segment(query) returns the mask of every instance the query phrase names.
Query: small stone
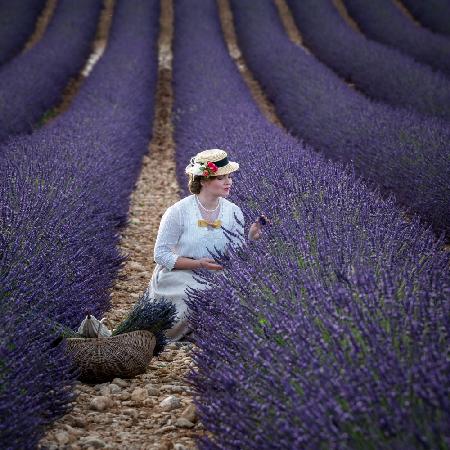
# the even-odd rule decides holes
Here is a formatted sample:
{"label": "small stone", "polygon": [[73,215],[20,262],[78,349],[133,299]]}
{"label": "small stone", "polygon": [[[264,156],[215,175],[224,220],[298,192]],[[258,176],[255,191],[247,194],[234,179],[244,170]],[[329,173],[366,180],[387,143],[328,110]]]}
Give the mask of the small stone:
{"label": "small stone", "polygon": [[150,388],[147,388],[148,395],[151,396],[158,396],[159,394],[159,390],[157,388],[153,387],[148,387]]}
{"label": "small stone", "polygon": [[143,402],[148,397],[148,393],[147,389],[141,388],[137,387],[139,388],[135,388],[131,395],[131,400],[137,402]]}
{"label": "small stone", "polygon": [[195,423],[195,422],[197,418],[197,414],[195,405],[192,403],[188,405],[181,414],[180,417],[184,418],[193,423]]}
{"label": "small stone", "polygon": [[107,396],[111,394],[110,385],[103,385],[105,386],[101,386],[101,388],[99,390],[101,396]]}
{"label": "small stone", "polygon": [[48,443],[45,447],[46,450],[58,450],[59,447],[60,449],[59,445],[57,445],[53,443]]}
{"label": "small stone", "polygon": [[109,397],[103,396],[96,396],[91,400],[90,405],[90,409],[92,409],[100,412],[105,410],[112,406],[112,401]]}
{"label": "small stone", "polygon": [[55,434],[55,439],[57,440],[58,444],[63,445],[68,444],[70,439],[69,438],[69,434],[65,431],[60,431]]}
{"label": "small stone", "polygon": [[71,422],[72,426],[79,428],[85,428],[86,426],[86,421],[84,417],[80,416],[75,416]]}
{"label": "small stone", "polygon": [[114,384],[122,388],[125,388],[129,386],[129,382],[120,378],[115,378],[112,380],[112,384]]}
{"label": "small stone", "polygon": [[180,428],[190,428],[194,427],[194,423],[193,423],[186,419],[182,417],[179,417],[175,422],[175,426],[179,427]]}
{"label": "small stone", "polygon": [[137,418],[138,416],[138,411],[136,409],[128,408],[123,411],[123,414],[129,416],[133,418]]}
{"label": "small stone", "polygon": [[139,271],[145,271],[145,267],[140,264],[139,262],[135,261],[130,261],[129,263],[129,267],[132,269]]}
{"label": "small stone", "polygon": [[171,431],[176,430],[176,427],[172,425],[167,425],[154,432],[155,434],[164,433],[168,431]]}
{"label": "small stone", "polygon": [[67,424],[64,424],[64,427],[67,432],[68,432],[70,442],[72,439],[71,440],[72,435],[74,437],[82,435],[84,432],[84,431],[73,427]]}
{"label": "small stone", "polygon": [[96,391],[99,391],[104,387],[109,385],[109,383],[102,383],[95,385],[94,388]]}
{"label": "small stone", "polygon": [[165,411],[169,411],[180,407],[181,405],[180,399],[174,395],[172,395],[165,398],[165,399],[160,402],[160,405],[161,409]]}
{"label": "small stone", "polygon": [[122,441],[126,442],[130,440],[131,436],[132,435],[128,432],[127,432],[122,431],[117,433],[117,437],[119,437]]}
{"label": "small stone", "polygon": [[121,388],[120,386],[115,384],[116,383],[111,383],[109,386],[110,393],[113,394],[117,394],[121,392]]}
{"label": "small stone", "polygon": [[161,388],[161,389],[170,391],[175,393],[179,393],[187,391],[186,390],[186,388],[182,386],[174,385],[163,385]]}
{"label": "small stone", "polygon": [[154,406],[154,400],[150,398],[146,398],[148,399],[144,400],[143,405],[147,407],[151,407]]}
{"label": "small stone", "polygon": [[105,442],[99,438],[95,436],[88,436],[80,439],[80,442],[83,446],[88,447],[98,448],[102,448],[106,446]]}
{"label": "small stone", "polygon": [[145,389],[147,389],[148,395],[151,396],[156,396],[159,394],[159,390],[152,384],[151,385],[150,383],[145,385]]}
{"label": "small stone", "polygon": [[70,450],[82,450],[82,447],[75,443],[73,443],[67,448]]}
{"label": "small stone", "polygon": [[174,450],[188,450],[188,448],[182,444],[178,443],[175,443],[174,446]]}
{"label": "small stone", "polygon": [[120,400],[125,401],[129,400],[131,398],[131,394],[127,392],[123,392],[120,396]]}
{"label": "small stone", "polygon": [[170,443],[165,442],[158,444],[157,450],[170,450],[171,448],[171,447]]}

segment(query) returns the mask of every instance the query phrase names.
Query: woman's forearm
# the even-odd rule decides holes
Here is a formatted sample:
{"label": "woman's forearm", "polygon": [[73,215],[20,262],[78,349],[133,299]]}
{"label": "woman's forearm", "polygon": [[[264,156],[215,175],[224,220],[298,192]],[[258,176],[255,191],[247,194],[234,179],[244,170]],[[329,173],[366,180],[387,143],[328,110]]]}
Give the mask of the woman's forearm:
{"label": "woman's forearm", "polygon": [[181,256],[177,258],[177,259],[174,266],[174,269],[190,270],[199,269],[200,267],[200,261],[192,258],[184,257]]}

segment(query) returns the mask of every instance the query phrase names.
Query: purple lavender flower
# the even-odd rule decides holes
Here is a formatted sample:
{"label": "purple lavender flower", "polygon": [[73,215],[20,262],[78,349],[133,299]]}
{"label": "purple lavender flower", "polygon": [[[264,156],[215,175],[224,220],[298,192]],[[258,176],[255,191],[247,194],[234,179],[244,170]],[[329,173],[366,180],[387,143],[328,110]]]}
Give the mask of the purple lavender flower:
{"label": "purple lavender flower", "polygon": [[[210,434],[198,440],[201,449],[371,448],[403,448],[448,446],[448,387],[449,297],[448,254],[440,250],[442,243],[414,216],[408,222],[392,198],[383,199],[348,167],[328,161],[266,120],[260,114],[225,46],[214,2],[180,0],[175,3],[174,73],[177,156],[177,171],[181,186],[186,185],[183,169],[194,149],[224,147],[242,167],[235,177],[233,199],[242,207],[247,223],[263,210],[271,220],[263,239],[213,255],[226,269],[222,272],[197,271],[198,279],[213,286],[205,291],[188,290],[191,320],[199,347],[193,354],[198,369],[189,374],[201,420]],[[257,12],[262,3],[248,2],[247,6]],[[280,163],[290,169],[280,175]]]}
{"label": "purple lavender flower", "polygon": [[430,0],[426,1],[422,0],[402,0],[402,2],[408,9],[421,23],[423,25],[429,28],[433,31],[450,36],[450,4],[444,0]]}
{"label": "purple lavender flower", "polygon": [[4,1],[0,2],[0,16],[1,20],[0,29],[0,64],[3,64],[15,56],[24,46],[27,40],[32,34],[35,28],[37,17],[45,5],[45,0],[26,0],[17,2]]}
{"label": "purple lavender flower", "polygon": [[359,174],[379,186],[385,195],[394,194],[401,204],[420,214],[423,219],[432,223],[437,232],[449,230],[450,166],[448,159],[450,136],[450,128],[446,122],[418,115],[412,111],[392,108],[385,104],[372,102],[362,95],[349,87],[330,70],[301,48],[291,42],[283,28],[275,6],[270,1],[260,0],[257,8],[248,0],[237,1],[231,0],[239,43],[250,69],[274,104],[279,117],[288,130],[313,145],[315,149],[324,153],[327,157],[353,165]]}
{"label": "purple lavender flower", "polygon": [[450,39],[446,36],[438,35],[425,28],[418,26],[409,18],[390,0],[380,0],[376,3],[359,0],[344,0],[344,4],[363,32],[370,38],[399,49],[405,53],[450,76]]}
{"label": "purple lavender flower", "polygon": [[110,306],[110,292],[125,257],[119,253],[119,230],[126,224],[130,195],[134,187],[151,134],[157,69],[156,43],[158,31],[159,1],[131,0],[116,4],[108,45],[104,54],[74,100],[69,110],[44,127],[29,136],[14,137],[0,148],[0,311],[0,418],[0,448],[35,448],[45,426],[65,412],[72,395],[70,388],[76,376],[61,346],[57,345],[56,321],[75,330],[87,311],[100,318]]}
{"label": "purple lavender flower", "polygon": [[[436,72],[425,64],[418,63],[408,56],[393,48],[368,39],[362,34],[354,30],[346,23],[330,0],[308,0],[299,2],[290,0],[288,2],[294,19],[298,25],[304,43],[318,59],[329,66],[348,82],[354,83],[355,87],[373,99],[384,101],[394,106],[412,108],[422,113],[448,119],[450,118],[450,80],[441,73]],[[322,32],[326,29],[327,33]]]}
{"label": "purple lavender flower", "polygon": [[53,17],[42,39],[30,50],[19,55],[8,63],[0,67],[0,142],[5,141],[9,136],[20,133],[31,132],[34,126],[47,110],[55,106],[59,99],[70,78],[78,74],[86,60],[91,50],[90,44],[94,37],[101,6],[101,0],[61,0],[56,7]]}

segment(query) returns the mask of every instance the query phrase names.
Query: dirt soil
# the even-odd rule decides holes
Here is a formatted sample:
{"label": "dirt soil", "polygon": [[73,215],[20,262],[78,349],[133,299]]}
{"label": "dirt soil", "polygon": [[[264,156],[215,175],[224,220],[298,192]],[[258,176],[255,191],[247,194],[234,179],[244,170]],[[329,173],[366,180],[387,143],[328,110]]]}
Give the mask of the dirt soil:
{"label": "dirt soil", "polygon": [[218,7],[223,35],[227,45],[230,56],[234,61],[250,91],[253,98],[259,107],[263,115],[271,122],[283,129],[282,123],[276,115],[274,106],[266,97],[259,83],[254,77],[247,66],[239,47],[235,31],[232,12],[230,7],[229,0],[217,0]]}
{"label": "dirt soil", "polygon": [[349,14],[344,4],[343,0],[332,0],[332,2],[342,17],[354,31],[361,32],[361,31],[358,25],[354,20]]}
{"label": "dirt soil", "polygon": [[38,43],[44,34],[50,21],[53,16],[57,4],[57,0],[47,0],[47,1],[36,22],[35,30],[26,43],[22,51],[26,51],[30,49]]}

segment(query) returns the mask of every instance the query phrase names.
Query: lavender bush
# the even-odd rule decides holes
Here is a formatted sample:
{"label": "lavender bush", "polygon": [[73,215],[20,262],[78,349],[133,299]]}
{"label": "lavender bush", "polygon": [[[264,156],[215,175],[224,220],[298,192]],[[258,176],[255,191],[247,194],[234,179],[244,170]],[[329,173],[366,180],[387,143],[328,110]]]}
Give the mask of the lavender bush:
{"label": "lavender bush", "polygon": [[3,64],[15,56],[24,46],[27,40],[32,35],[39,14],[45,6],[45,0],[39,0],[17,1],[13,2],[9,0],[0,0],[0,64]]}
{"label": "lavender bush", "polygon": [[349,13],[355,20],[366,35],[370,38],[399,49],[417,60],[427,64],[436,69],[450,76],[450,39],[444,36],[437,35],[426,29],[419,27],[409,18],[390,0],[380,0],[375,3],[362,0],[343,0]]}
{"label": "lavender bush", "polygon": [[273,220],[265,230],[263,239],[217,257],[226,269],[222,272],[197,271],[200,281],[212,283],[212,290],[190,292],[191,317],[200,347],[193,353],[198,370],[189,374],[196,391],[195,400],[203,424],[212,435],[200,438],[200,449],[394,448],[441,447],[448,445],[449,406],[448,401],[449,257],[416,218],[407,223],[392,199],[382,200],[348,169],[328,161],[262,118],[230,57],[222,38],[214,1],[179,0],[175,4],[174,76],[175,98],[175,136],[177,147],[177,173],[182,186],[187,185],[183,170],[193,152],[214,146],[228,150],[230,159],[239,161],[242,169],[235,174],[231,199],[242,207],[247,224],[263,211]]}
{"label": "lavender bush", "polygon": [[450,3],[445,0],[402,0],[402,2],[412,14],[416,18],[425,26],[436,32],[445,34],[450,36]]}
{"label": "lavender bush", "polygon": [[440,73],[434,72],[430,67],[416,62],[409,57],[396,50],[367,39],[361,34],[355,31],[346,23],[330,0],[311,0],[301,1],[289,0],[288,3],[306,46],[312,51],[317,58],[329,66],[348,81],[354,83],[357,88],[372,98],[387,102],[395,106],[411,108],[423,113],[440,117],[450,119],[450,80]]}
{"label": "lavender bush", "polygon": [[57,5],[54,16],[41,40],[30,50],[18,56],[8,63],[0,68],[0,143],[10,135],[32,131],[33,126],[46,111],[57,103],[70,78],[78,73],[87,59],[91,49],[90,44],[94,37],[102,3],[101,0],[61,0]]}
{"label": "lavender bush", "polygon": [[283,28],[275,7],[270,1],[262,0],[256,5],[249,1],[231,1],[238,40],[249,67],[275,106],[280,119],[289,130],[307,141],[330,158],[354,164],[359,174],[376,183],[385,192],[394,193],[399,202],[417,212],[432,223],[437,231],[449,230],[450,166],[448,158],[450,138],[450,127],[446,122],[433,118],[424,117],[410,111],[371,101],[348,86],[328,68],[289,40]]}
{"label": "lavender bush", "polygon": [[[104,55],[82,87],[68,111],[31,135],[13,138],[0,148],[0,172],[7,175],[0,180],[0,318],[0,349],[2,356],[0,371],[0,418],[0,448],[35,448],[43,427],[61,414],[71,397],[70,386],[74,376],[64,358],[63,348],[55,347],[55,321],[75,329],[87,311],[99,317],[109,308],[109,293],[125,255],[121,255],[118,250],[119,230],[126,222],[130,195],[138,175],[151,133],[157,68],[157,40],[159,5],[157,0],[131,0],[117,3],[107,48]],[[29,429],[31,433],[24,435],[23,428]],[[28,404],[33,406],[32,414],[27,408]]]}

